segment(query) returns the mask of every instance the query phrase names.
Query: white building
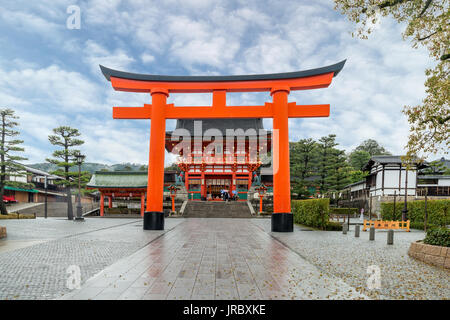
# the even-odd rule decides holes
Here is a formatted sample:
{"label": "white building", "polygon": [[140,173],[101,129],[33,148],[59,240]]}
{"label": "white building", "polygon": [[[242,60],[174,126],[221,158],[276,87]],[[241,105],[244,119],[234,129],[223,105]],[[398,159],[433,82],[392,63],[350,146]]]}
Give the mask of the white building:
{"label": "white building", "polygon": [[425,163],[414,166],[409,170],[404,167],[400,156],[383,155],[381,156],[373,156],[363,168],[363,172],[368,170],[369,174],[366,178],[365,183],[368,189],[369,196],[384,196],[405,195],[405,189],[408,196],[416,196],[417,188],[417,170],[427,166]]}

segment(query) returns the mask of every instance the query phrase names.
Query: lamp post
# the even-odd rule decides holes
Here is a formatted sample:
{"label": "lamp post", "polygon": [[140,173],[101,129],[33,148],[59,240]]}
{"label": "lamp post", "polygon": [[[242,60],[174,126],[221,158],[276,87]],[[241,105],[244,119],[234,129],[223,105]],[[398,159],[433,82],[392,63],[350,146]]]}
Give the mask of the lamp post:
{"label": "lamp post", "polygon": [[260,203],[259,207],[259,211],[260,215],[262,213],[262,209],[263,199],[265,193],[267,189],[262,183],[261,186],[257,189],[259,194]]}
{"label": "lamp post", "polygon": [[82,215],[81,194],[81,165],[83,162],[85,158],[86,157],[79,152],[75,154],[76,162],[78,166],[78,193],[77,210],[77,214],[75,220],[76,221],[84,221],[84,219]]}
{"label": "lamp post", "polygon": [[172,213],[175,213],[175,200],[174,202],[176,194],[176,193],[178,189],[175,185],[170,185],[168,188],[170,192],[172,203]]}
{"label": "lamp post", "polygon": [[48,202],[47,204],[48,200],[47,195],[48,182],[47,178],[48,178],[46,174],[45,179],[45,198],[44,213],[45,219],[47,219],[48,211]]}
{"label": "lamp post", "polygon": [[402,221],[406,221],[407,220],[407,216],[408,210],[407,205],[408,187],[408,169],[406,166],[405,173],[405,188],[404,203],[404,207],[402,211]]}

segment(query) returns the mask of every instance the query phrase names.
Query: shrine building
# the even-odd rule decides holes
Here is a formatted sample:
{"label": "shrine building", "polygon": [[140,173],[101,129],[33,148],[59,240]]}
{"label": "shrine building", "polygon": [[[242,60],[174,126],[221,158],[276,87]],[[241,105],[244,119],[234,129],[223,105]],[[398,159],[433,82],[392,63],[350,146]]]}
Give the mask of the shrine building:
{"label": "shrine building", "polygon": [[[267,153],[271,151],[271,132],[264,129],[262,119],[258,118],[248,119],[178,119],[175,130],[166,132],[165,146],[167,151],[177,155],[177,163],[184,177],[185,188],[189,195],[189,200],[205,200],[212,201],[221,199],[221,190],[225,189],[231,194],[235,189],[240,201],[247,201],[247,195],[252,183],[253,176],[266,158]],[[180,149],[179,136],[188,137],[183,139],[184,143]]]}

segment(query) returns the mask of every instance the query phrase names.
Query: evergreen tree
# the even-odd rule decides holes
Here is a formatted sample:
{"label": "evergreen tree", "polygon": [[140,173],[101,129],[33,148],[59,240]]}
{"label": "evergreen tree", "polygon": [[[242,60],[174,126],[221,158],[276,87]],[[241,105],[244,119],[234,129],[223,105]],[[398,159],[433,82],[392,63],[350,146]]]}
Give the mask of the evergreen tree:
{"label": "evergreen tree", "polygon": [[78,180],[73,178],[78,177],[78,172],[70,171],[70,168],[76,165],[74,156],[81,151],[72,148],[81,145],[85,142],[76,138],[81,135],[77,129],[66,126],[61,126],[53,129],[54,136],[50,134],[48,138],[51,144],[62,148],[63,149],[54,151],[52,155],[54,158],[48,158],[47,161],[58,166],[58,169],[51,173],[65,178],[59,181],[55,181],[56,184],[61,184],[65,186],[67,190],[67,204],[68,206],[67,211],[68,219],[73,220],[73,212],[71,194],[71,186],[78,186]]}
{"label": "evergreen tree", "polygon": [[326,190],[332,190],[337,191],[341,190],[350,183],[350,175],[351,169],[350,165],[346,161],[345,151],[334,148],[330,151],[328,158],[327,165],[327,175],[325,179],[326,185]]}
{"label": "evergreen tree", "polygon": [[446,167],[443,161],[441,160],[434,160],[436,161],[431,161],[428,165],[430,166],[426,168],[422,171],[424,174],[435,175],[442,175],[442,174],[446,175],[450,174],[450,169]]}
{"label": "evergreen tree", "polygon": [[364,141],[354,150],[357,151],[364,151],[370,154],[371,157],[377,155],[390,155],[392,154],[383,147],[376,141],[372,139],[368,139]]}
{"label": "evergreen tree", "polygon": [[348,183],[355,183],[365,179],[366,175],[367,177],[367,172],[366,172],[359,170],[353,170],[349,172],[350,182]]}
{"label": "evergreen tree", "polygon": [[333,155],[333,149],[337,144],[335,141],[336,135],[330,133],[330,135],[320,138],[317,147],[318,152],[317,171],[319,177],[316,181],[320,188],[320,192],[322,193],[328,190],[327,178],[329,174],[330,166],[330,159]]}
{"label": "evergreen tree", "polygon": [[293,190],[297,195],[298,198],[306,198],[310,196],[308,189],[311,185],[306,179],[314,174],[314,162],[317,157],[317,151],[316,142],[310,138],[308,139],[302,139],[297,142],[290,143],[290,159],[291,175],[295,181]]}
{"label": "evergreen tree", "polygon": [[358,170],[361,171],[366,164],[367,164],[371,157],[370,153],[364,150],[355,150],[351,152],[349,156],[349,160],[350,164],[354,170]]}
{"label": "evergreen tree", "polygon": [[24,167],[15,161],[27,160],[27,158],[13,154],[16,152],[23,152],[25,149],[19,146],[24,141],[13,138],[20,134],[14,128],[20,125],[14,120],[19,118],[12,109],[6,108],[4,109],[0,109],[1,124],[0,131],[1,136],[0,147],[0,213],[3,215],[8,215],[7,210],[3,200],[5,186],[28,188],[33,186],[32,184],[15,181],[12,181],[8,178],[15,177],[22,177],[27,175]]}

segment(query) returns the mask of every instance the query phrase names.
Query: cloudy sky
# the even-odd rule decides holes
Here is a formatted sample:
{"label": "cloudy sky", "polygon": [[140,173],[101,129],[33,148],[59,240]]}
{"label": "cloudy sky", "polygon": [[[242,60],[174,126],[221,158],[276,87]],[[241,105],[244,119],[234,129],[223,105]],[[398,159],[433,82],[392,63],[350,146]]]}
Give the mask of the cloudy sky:
{"label": "cloudy sky", "polygon": [[[152,101],[149,95],[114,91],[102,75],[98,65],[131,72],[174,75],[219,75],[288,72],[325,66],[347,59],[345,67],[328,89],[292,92],[289,98],[299,104],[331,104],[330,118],[290,119],[290,136],[293,141],[310,137],[316,139],[334,132],[341,148],[350,151],[366,139],[375,139],[394,154],[403,154],[408,134],[408,123],[401,111],[404,105],[419,104],[424,97],[424,70],[432,64],[425,49],[412,49],[409,41],[402,41],[401,34],[405,26],[385,18],[368,40],[352,38],[351,33],[356,27],[333,9],[333,0],[293,1],[235,0],[231,1],[183,0],[35,0],[0,1],[0,106],[14,109],[20,118],[21,137],[24,141],[28,163],[43,162],[53,150],[47,139],[53,127],[68,125],[79,129],[85,142],[81,149],[88,156],[87,161],[111,164],[124,162],[147,163],[150,120],[112,120],[112,106],[141,106]],[[169,96],[169,102],[181,105],[209,105],[212,98],[208,94],[174,95]],[[250,94],[228,94],[228,104],[260,104],[271,99],[267,93]],[[81,15],[80,29],[68,29],[66,23],[69,16],[66,9],[72,5],[79,6]],[[174,129],[175,120],[167,120],[167,130]],[[271,128],[271,120],[265,119],[265,127]],[[169,156],[166,163],[174,158]]]}

